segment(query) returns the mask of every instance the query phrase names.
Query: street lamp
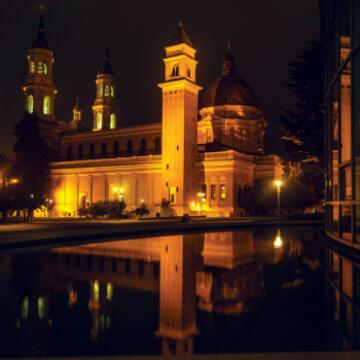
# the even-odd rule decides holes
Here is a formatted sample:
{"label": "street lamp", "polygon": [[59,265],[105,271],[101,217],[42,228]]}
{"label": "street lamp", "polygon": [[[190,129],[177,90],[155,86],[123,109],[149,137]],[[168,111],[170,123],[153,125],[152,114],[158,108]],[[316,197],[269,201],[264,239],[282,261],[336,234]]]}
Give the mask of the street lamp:
{"label": "street lamp", "polygon": [[122,187],[113,187],[113,191],[116,195],[119,201],[122,201],[123,200],[124,190]]}
{"label": "street lamp", "polygon": [[275,186],[277,191],[277,209],[278,215],[280,218],[281,214],[281,201],[280,197],[281,193],[281,188],[283,185],[284,184],[282,180],[275,180],[274,183]]}

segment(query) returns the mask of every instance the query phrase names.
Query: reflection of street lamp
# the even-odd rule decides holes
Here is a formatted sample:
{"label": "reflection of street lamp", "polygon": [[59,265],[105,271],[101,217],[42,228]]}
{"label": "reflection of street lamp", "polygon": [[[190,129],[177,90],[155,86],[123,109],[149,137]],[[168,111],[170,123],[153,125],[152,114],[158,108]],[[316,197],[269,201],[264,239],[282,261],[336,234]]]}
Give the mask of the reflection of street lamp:
{"label": "reflection of street lamp", "polygon": [[18,184],[19,183],[19,179],[15,178],[11,178],[10,180],[10,184],[13,185]]}
{"label": "reflection of street lamp", "polygon": [[282,248],[283,244],[283,239],[282,241],[280,230],[278,230],[277,233],[276,237],[273,244],[275,250],[276,249]]}
{"label": "reflection of street lamp", "polygon": [[277,209],[278,215],[280,218],[281,214],[281,205],[280,200],[281,188],[283,185],[283,181],[281,180],[276,180],[275,179],[274,184],[277,190]]}

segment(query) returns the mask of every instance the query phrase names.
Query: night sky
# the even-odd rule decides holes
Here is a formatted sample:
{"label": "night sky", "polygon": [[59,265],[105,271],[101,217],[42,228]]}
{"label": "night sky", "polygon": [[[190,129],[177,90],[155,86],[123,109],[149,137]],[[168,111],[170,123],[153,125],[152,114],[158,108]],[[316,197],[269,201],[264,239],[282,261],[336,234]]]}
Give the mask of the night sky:
{"label": "night sky", "polygon": [[156,84],[163,80],[163,48],[176,29],[178,22],[182,21],[187,32],[198,52],[198,83],[205,87],[220,74],[222,60],[228,39],[232,44],[233,53],[237,57],[238,73],[252,85],[269,124],[267,132],[267,149],[271,152],[281,152],[282,147],[276,118],[287,108],[292,107],[293,99],[282,84],[287,80],[288,64],[310,41],[319,39],[318,0],[183,0],[179,1],[159,0],[124,1],[118,0],[50,0],[46,1],[26,0],[0,0],[0,110],[0,151],[10,152],[14,141],[13,128],[24,111],[24,101],[21,87],[26,78],[26,54],[35,36],[41,4],[46,6],[46,24],[47,38],[55,55],[54,79],[58,90],[56,113],[59,120],[70,121],[75,98],[79,96],[83,114],[90,125],[92,120],[91,106],[95,96],[95,82],[96,72],[102,64],[104,45],[109,44],[113,68],[116,73],[118,85],[117,95],[120,108],[120,124],[161,121],[161,93]]}

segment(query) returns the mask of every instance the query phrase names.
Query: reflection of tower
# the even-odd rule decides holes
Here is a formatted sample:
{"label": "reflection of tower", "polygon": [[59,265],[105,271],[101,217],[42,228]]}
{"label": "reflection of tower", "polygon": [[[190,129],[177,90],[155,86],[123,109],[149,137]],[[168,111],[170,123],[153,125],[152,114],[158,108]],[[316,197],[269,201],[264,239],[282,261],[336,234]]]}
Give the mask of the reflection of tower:
{"label": "reflection of tower", "polygon": [[92,321],[91,336],[93,340],[97,340],[100,336],[108,330],[110,326],[110,304],[112,299],[113,293],[113,287],[111,283],[101,284],[98,280],[94,280],[90,282],[90,297],[88,306],[90,311],[92,315]]}
{"label": "reflection of tower", "polygon": [[202,88],[196,84],[196,68],[197,62],[195,58],[196,51],[190,41],[181,24],[169,44],[165,49],[165,82],[158,85],[162,90],[162,180],[162,196],[171,202],[179,215],[187,211],[194,196],[195,156],[197,148],[198,93]]}
{"label": "reflection of tower", "polygon": [[195,286],[194,247],[193,235],[180,235],[176,236],[168,236],[161,239],[160,252],[160,316],[159,329],[156,335],[163,339],[162,344],[162,349],[163,355],[188,354],[193,353],[193,337],[198,331],[196,325],[196,305]]}
{"label": "reflection of tower", "polygon": [[213,233],[205,233],[203,256],[205,269],[197,274],[197,294],[199,298],[198,306],[201,310],[211,312],[216,312],[236,315],[248,311],[252,311],[257,304],[263,293],[263,269],[261,264],[255,260],[254,239],[253,230],[235,232]]}

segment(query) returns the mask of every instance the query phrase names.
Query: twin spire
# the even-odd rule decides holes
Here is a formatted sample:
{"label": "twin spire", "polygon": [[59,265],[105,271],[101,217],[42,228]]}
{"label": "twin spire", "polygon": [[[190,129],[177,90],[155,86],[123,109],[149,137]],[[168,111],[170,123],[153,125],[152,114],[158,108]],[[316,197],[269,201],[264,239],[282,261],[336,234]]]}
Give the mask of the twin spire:
{"label": "twin spire", "polygon": [[35,39],[32,44],[31,49],[36,48],[41,48],[45,49],[50,50],[50,47],[48,42],[46,38],[45,29],[44,19],[44,15],[43,12],[40,16],[37,30],[37,34]]}
{"label": "twin spire", "polygon": [[113,76],[115,76],[115,74],[112,68],[110,61],[110,54],[108,46],[105,46],[104,61],[102,68],[98,71],[98,74],[109,74]]}

